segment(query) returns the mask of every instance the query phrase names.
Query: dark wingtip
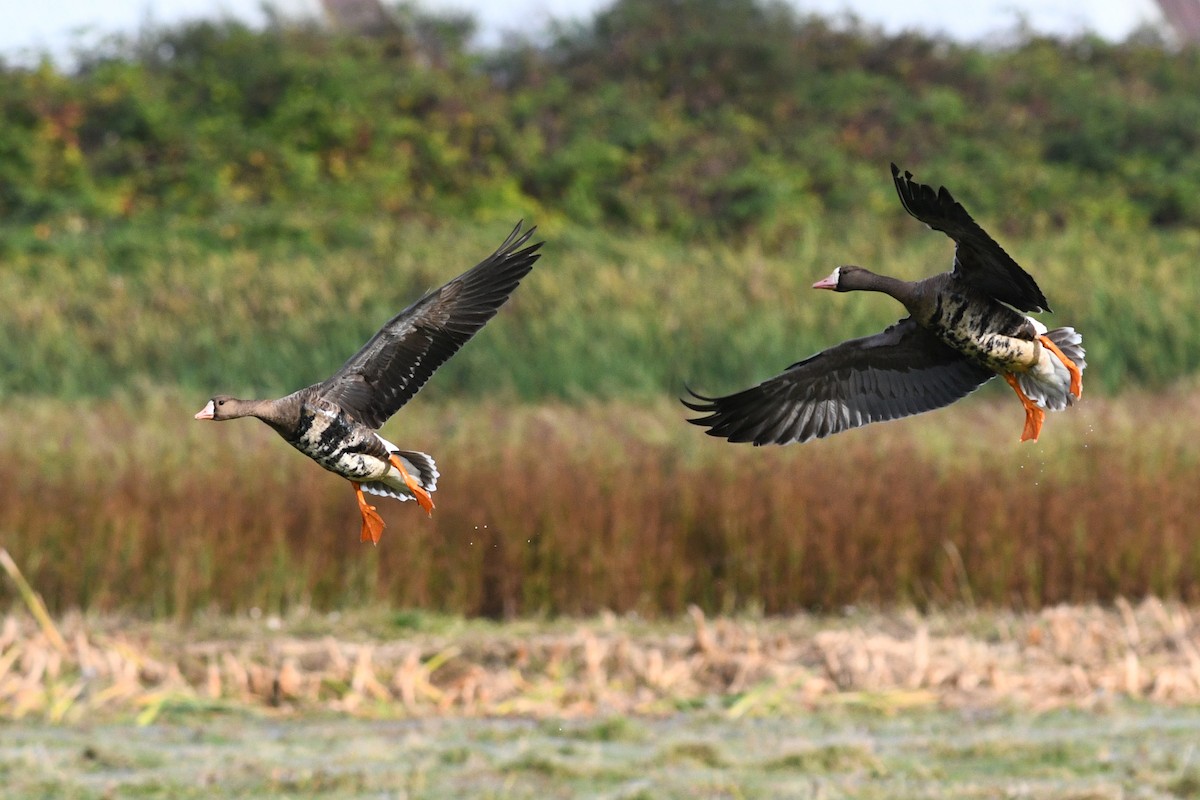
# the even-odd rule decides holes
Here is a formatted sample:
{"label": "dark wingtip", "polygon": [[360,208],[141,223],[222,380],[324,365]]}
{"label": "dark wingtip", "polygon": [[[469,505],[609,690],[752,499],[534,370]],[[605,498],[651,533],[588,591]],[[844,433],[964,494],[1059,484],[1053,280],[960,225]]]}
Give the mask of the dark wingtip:
{"label": "dark wingtip", "polygon": [[545,241],[529,242],[537,230],[536,224],[522,232],[522,228],[526,222],[521,218],[502,244],[488,258],[508,261],[515,259],[528,259],[530,264],[541,256],[537,251],[544,245]]}
{"label": "dark wingtip", "polygon": [[912,207],[912,201],[916,198],[913,196],[912,173],[905,171],[902,177],[900,170],[897,165],[893,162],[891,167],[895,190],[896,190],[902,206],[910,215],[916,216]]}
{"label": "dark wingtip", "polygon": [[[700,403],[695,403],[685,398],[679,398],[683,405],[691,410],[702,413],[707,413],[715,410],[712,404],[717,398],[703,395],[695,391],[685,383],[684,389],[693,399],[701,401]],[[697,419],[690,419],[687,421],[697,424],[703,424],[701,420]]]}
{"label": "dark wingtip", "polygon": [[[522,238],[523,241],[526,240],[530,237],[537,231],[538,227],[536,224],[532,224],[525,232]],[[515,234],[519,232],[525,224],[524,218],[521,218],[516,225],[513,232]]]}

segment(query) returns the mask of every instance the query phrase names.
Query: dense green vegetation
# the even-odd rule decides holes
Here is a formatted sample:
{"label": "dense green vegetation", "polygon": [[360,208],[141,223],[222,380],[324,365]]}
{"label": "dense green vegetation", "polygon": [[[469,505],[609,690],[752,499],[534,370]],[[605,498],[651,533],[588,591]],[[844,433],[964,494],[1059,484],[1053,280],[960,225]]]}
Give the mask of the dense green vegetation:
{"label": "dense green vegetation", "polygon": [[223,21],[152,30],[84,54],[76,68],[0,66],[0,278],[5,298],[22,298],[0,313],[0,336],[22,344],[0,354],[0,393],[104,394],[136,380],[276,393],[328,373],[393,311],[485,255],[519,216],[538,222],[549,241],[545,260],[514,303],[439,384],[457,392],[509,391],[523,397],[662,394],[688,379],[714,390],[762,377],[821,346],[893,320],[897,309],[858,298],[792,298],[837,262],[859,262],[915,278],[949,262],[950,244],[907,218],[895,201],[886,169],[891,159],[952,190],[1038,278],[1064,321],[1084,330],[1092,359],[1089,386],[1113,388],[1131,380],[1158,387],[1200,367],[1200,284],[1192,267],[1200,247],[1200,52],[1168,50],[1149,33],[1121,44],[1020,35],[1007,46],[985,47],[843,27],[759,0],[620,0],[586,24],[554,27],[486,51],[469,48],[470,21],[400,8],[396,32],[375,38],[345,37],[281,18],[263,32]]}
{"label": "dense green vegetation", "polygon": [[[879,176],[892,159],[971,193],[976,208],[1010,233],[1093,225],[1194,225],[1200,222],[1200,51],[1170,51],[1151,35],[1116,45],[1090,38],[1062,41],[1023,34],[1005,47],[966,46],[915,35],[888,37],[868,29],[837,27],[769,0],[619,0],[587,24],[551,29],[482,53],[466,47],[470,25],[403,8],[398,31],[375,39],[341,38],[314,27],[280,21],[261,33],[228,21],[146,31],[139,39],[85,54],[77,70],[4,68],[0,97],[5,123],[0,139],[0,214],[10,222],[112,221],[153,214],[219,217],[244,237],[276,240],[298,217],[307,231],[339,218],[353,228],[362,214],[439,219],[459,215],[512,216],[516,208],[550,219],[694,236],[730,235],[775,247],[788,244],[814,215],[890,208],[890,189]],[[248,211],[271,207],[266,220]]]}
{"label": "dense green vegetation", "polygon": [[[20,345],[0,349],[0,391],[10,394],[94,395],[145,382],[184,386],[198,398],[216,392],[279,394],[324,377],[354,352],[380,324],[425,291],[473,264],[500,243],[514,219],[482,223],[450,222],[432,227],[409,221],[376,220],[355,230],[356,242],[322,246],[283,241],[252,246],[222,243],[219,233],[188,222],[156,231],[63,232],[43,251],[11,253],[0,271],[0,295],[15,299],[0,312],[0,338]],[[656,398],[681,392],[684,381],[707,391],[724,391],[768,376],[796,360],[851,335],[870,333],[897,319],[903,310],[887,297],[820,294],[807,287],[839,263],[860,263],[913,279],[950,266],[952,243],[915,222],[894,202],[880,210],[877,220],[837,226],[827,216],[815,219],[785,252],[771,255],[755,245],[681,243],[663,235],[623,237],[570,225],[544,225],[545,256],[502,313],[429,383],[421,398],[493,395],[526,399],[616,397]],[[1034,271],[1058,313],[1044,318],[1083,330],[1089,354],[1088,392],[1165,385],[1200,368],[1200,271],[1196,269],[1200,238],[1196,231],[1148,230],[1132,235],[1081,227],[1064,233],[1012,241],[1008,250]]]}

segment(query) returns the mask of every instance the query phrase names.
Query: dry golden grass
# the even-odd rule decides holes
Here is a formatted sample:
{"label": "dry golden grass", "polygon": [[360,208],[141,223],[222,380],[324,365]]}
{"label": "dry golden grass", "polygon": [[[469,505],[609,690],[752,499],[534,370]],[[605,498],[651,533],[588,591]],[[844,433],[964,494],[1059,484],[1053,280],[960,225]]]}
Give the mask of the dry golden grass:
{"label": "dry golden grass", "polygon": [[1200,628],[1188,607],[1148,599],[1135,607],[1121,600],[1112,608],[1059,606],[1036,613],[983,612],[859,614],[838,618],[799,615],[785,618],[709,620],[696,608],[685,622],[649,624],[610,615],[573,622],[504,624],[450,623],[440,633],[398,629],[384,635],[356,626],[363,620],[318,618],[208,619],[199,628],[70,615],[61,622],[62,647],[23,614],[9,614],[0,625],[0,719],[38,718],[56,722],[131,715],[146,723],[163,711],[266,706],[294,713],[324,710],[368,716],[515,715],[535,717],[664,713],[701,706],[732,716],[793,713],[831,704],[852,704],[889,712],[911,707],[999,707],[1037,711],[1060,707],[1102,708],[1122,698],[1173,704],[1200,702]]}
{"label": "dry golden grass", "polygon": [[198,423],[190,417],[205,399],[158,393],[93,403],[15,400],[0,413],[0,539],[56,614],[74,608],[186,617],[198,610],[344,608],[376,603],[470,615],[591,614],[606,611],[677,615],[693,603],[709,613],[746,609],[774,614],[855,604],[937,606],[958,602],[1026,607],[1152,595],[1200,601],[1200,521],[1195,514],[1200,438],[1200,399],[1182,389],[1170,395],[1087,398],[1078,409],[1050,416],[1040,444],[1017,444],[1022,412],[1002,388],[942,411],[789,448],[754,448],[715,441],[683,422],[684,411],[665,401],[657,406],[507,406],[497,403],[430,406],[417,403],[384,431],[396,442],[434,453],[443,472],[432,520],[410,503],[379,502],[389,527],[378,547],[358,543],[358,515],[348,483],[316,467],[257,422]]}

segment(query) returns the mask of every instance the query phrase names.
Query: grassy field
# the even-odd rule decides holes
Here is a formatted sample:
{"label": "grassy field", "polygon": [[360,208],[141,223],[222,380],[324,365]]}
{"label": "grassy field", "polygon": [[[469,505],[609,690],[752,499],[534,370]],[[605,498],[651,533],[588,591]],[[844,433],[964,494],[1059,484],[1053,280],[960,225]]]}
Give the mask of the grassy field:
{"label": "grassy field", "polygon": [[0,752],[0,769],[11,797],[77,800],[112,797],[175,798],[243,797],[266,798],[573,798],[859,798],[877,800],[1020,798],[1051,800],[1118,800],[1122,798],[1195,798],[1200,792],[1195,743],[1200,736],[1200,714],[1193,708],[1168,709],[1122,705],[1100,713],[1068,711],[1029,716],[1007,712],[924,711],[894,715],[836,709],[782,718],[734,719],[704,711],[666,718],[585,720],[453,719],[384,721],[334,718],[285,719],[241,712],[186,713],[144,728],[112,723],[71,729],[40,725],[6,726]]}
{"label": "grassy field", "polygon": [[1191,798],[1200,794],[1197,627],[1189,608],[1150,600],[1111,607],[1059,607],[1041,612],[851,612],[840,615],[710,619],[701,614],[653,623],[633,617],[491,623],[415,613],[361,611],[348,615],[206,616],[184,625],[72,614],[41,628],[21,613],[0,621],[0,771],[7,798],[273,797],[955,798]]}
{"label": "grassy field", "polygon": [[[328,375],[384,322],[419,296],[481,260],[501,242],[516,219],[512,218],[428,226],[381,219],[357,223],[350,234],[335,236],[307,217],[275,222],[289,232],[262,241],[237,232],[252,220],[232,220],[228,242],[214,228],[170,220],[111,227],[54,230],[6,254],[0,294],[22,300],[0,312],[0,339],[22,343],[0,352],[0,394],[75,397],[105,396],[146,382],[203,392],[282,394]],[[729,391],[770,376],[795,361],[845,338],[878,331],[903,315],[896,302],[881,296],[834,296],[807,288],[839,264],[852,262],[912,280],[950,268],[953,244],[908,217],[893,197],[849,217],[810,219],[785,250],[770,255],[751,246],[687,245],[662,237],[622,235],[546,223],[544,257],[497,318],[425,390],[430,398],[497,397],[529,400],[658,399],[680,391],[684,382],[710,392]],[[1083,332],[1089,356],[1088,387],[1091,392],[1166,388],[1200,369],[1200,280],[1193,266],[1200,244],[1198,232],[1108,228],[1011,238],[995,227],[994,234],[1037,279],[1058,314],[1044,317],[1049,324],[1071,324]]]}

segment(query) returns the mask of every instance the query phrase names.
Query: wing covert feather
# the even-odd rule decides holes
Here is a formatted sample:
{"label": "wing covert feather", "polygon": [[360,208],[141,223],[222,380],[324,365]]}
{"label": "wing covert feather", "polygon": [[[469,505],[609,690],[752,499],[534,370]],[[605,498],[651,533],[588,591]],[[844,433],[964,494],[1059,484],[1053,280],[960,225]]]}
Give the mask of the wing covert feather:
{"label": "wing covert feather", "polygon": [[318,394],[338,404],[363,424],[377,429],[416,394],[434,372],[491,319],[508,298],[539,257],[540,242],[527,245],[536,228],[521,232],[522,223],[518,223],[503,244],[489,257],[439,288],[430,292],[391,319],[331,377],[313,387]]}

